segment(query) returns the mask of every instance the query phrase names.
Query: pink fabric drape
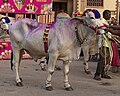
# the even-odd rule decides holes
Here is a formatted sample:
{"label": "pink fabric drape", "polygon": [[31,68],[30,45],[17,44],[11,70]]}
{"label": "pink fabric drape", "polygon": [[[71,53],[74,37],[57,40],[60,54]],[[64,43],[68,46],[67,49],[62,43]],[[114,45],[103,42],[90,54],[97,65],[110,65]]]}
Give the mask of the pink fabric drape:
{"label": "pink fabric drape", "polygon": [[112,42],[112,46],[113,52],[112,64],[110,65],[115,66],[120,66],[120,61],[118,49],[117,44],[114,42]]}

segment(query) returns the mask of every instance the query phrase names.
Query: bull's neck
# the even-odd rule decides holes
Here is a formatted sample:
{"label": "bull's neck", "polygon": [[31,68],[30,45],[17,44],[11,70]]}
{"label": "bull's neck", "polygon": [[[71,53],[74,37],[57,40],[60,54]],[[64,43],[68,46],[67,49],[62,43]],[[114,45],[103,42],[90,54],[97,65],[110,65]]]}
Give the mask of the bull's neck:
{"label": "bull's neck", "polygon": [[80,45],[84,42],[85,38],[87,35],[87,31],[85,27],[87,27],[82,24],[81,24],[76,27],[75,28],[76,37],[78,41],[80,44]]}

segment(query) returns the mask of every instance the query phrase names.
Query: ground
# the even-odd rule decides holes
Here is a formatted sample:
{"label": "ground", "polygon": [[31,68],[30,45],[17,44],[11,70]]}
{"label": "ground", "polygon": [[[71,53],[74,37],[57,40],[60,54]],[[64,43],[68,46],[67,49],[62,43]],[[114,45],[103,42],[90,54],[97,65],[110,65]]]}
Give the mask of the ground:
{"label": "ground", "polygon": [[[91,76],[89,73],[89,75],[85,73],[84,74],[83,65],[83,61],[82,60],[74,61],[73,62],[70,67],[70,82],[72,86],[75,89],[72,91],[65,91],[63,85],[63,74],[62,70],[60,71],[55,71],[53,78],[52,85],[53,83],[54,90],[50,92],[45,90],[45,82],[47,75],[47,71],[42,71],[40,70],[40,66],[38,62],[34,62],[33,60],[23,60],[21,63],[20,70],[20,74],[23,80],[24,87],[17,87],[15,81],[15,71],[11,71],[10,66],[10,62],[8,59],[7,61],[3,60],[4,61],[0,61],[0,96],[120,96],[120,72],[118,73],[109,73],[112,77],[112,79],[110,80],[102,79],[102,81],[97,81],[93,79],[95,70],[96,68],[96,62],[90,62],[90,69],[92,72]],[[59,64],[62,69],[62,63],[63,62],[59,61],[56,63]]]}

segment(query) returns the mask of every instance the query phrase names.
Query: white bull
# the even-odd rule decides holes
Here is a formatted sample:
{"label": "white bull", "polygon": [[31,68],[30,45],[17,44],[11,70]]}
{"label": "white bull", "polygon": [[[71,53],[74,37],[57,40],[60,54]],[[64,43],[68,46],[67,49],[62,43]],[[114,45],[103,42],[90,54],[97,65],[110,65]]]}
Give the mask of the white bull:
{"label": "white bull", "polygon": [[[73,57],[76,61],[77,60],[81,57],[80,56],[81,51],[83,51],[84,59],[83,61],[85,73],[90,74],[91,74],[91,71],[89,69],[89,63],[88,65],[91,56],[92,59],[92,55],[93,56],[97,53],[99,53],[98,48],[99,50],[98,45],[98,36],[95,34],[97,33],[93,34],[92,37],[90,34],[89,37],[87,36],[83,43],[82,45],[81,43],[81,47],[76,48],[73,52]],[[40,60],[41,70],[46,71],[47,61],[48,63],[48,58],[44,57]],[[60,70],[62,69],[58,66],[55,66],[56,70]]]}
{"label": "white bull", "polygon": [[[102,22],[98,19],[95,19],[94,14],[95,13],[89,12],[87,17],[86,17],[82,20],[85,20],[86,24],[81,23],[81,20],[77,19],[65,19],[67,18],[57,20],[50,28],[49,30],[48,41],[48,53],[45,52],[44,44],[43,39],[45,30],[48,25],[40,23],[37,22],[30,19],[23,19],[13,22],[9,25],[9,31],[10,37],[13,53],[13,61],[16,71],[16,80],[17,86],[21,86],[23,85],[19,75],[19,69],[21,58],[24,49],[25,50],[32,56],[32,58],[36,61],[44,56],[49,55],[48,70],[48,76],[46,82],[46,90],[50,90],[49,91],[53,90],[52,83],[51,85],[52,78],[52,74],[53,76],[55,66],[58,59],[63,61],[64,69],[64,85],[65,89],[69,91],[73,89],[72,88],[69,82],[68,76],[70,63],[72,59],[73,51],[77,49],[76,48],[80,47],[81,43],[84,41],[87,36],[95,34],[95,31],[92,29],[101,26],[103,26]],[[104,32],[104,30],[102,29],[98,29],[99,32]],[[93,28],[90,27],[92,26]]]}

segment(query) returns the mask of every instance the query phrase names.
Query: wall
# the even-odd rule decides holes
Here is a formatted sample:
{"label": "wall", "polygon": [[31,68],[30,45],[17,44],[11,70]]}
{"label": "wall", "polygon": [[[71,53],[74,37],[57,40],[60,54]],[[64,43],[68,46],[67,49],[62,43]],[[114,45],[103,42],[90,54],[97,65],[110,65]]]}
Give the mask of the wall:
{"label": "wall", "polygon": [[[102,9],[103,8],[99,9],[101,13],[105,10],[108,9],[106,10],[116,11],[116,0],[109,0],[109,3],[108,0],[104,0],[104,8]],[[115,15],[111,15],[114,16],[115,18]]]}
{"label": "wall", "polygon": [[73,11],[73,5],[74,7],[73,2],[73,0],[68,0],[68,6],[67,7],[69,16],[70,15],[72,15]]}
{"label": "wall", "polygon": [[[87,0],[77,0],[78,5],[78,9],[77,10],[81,12],[85,11],[84,10],[89,8],[94,9],[98,9],[100,12],[101,13],[105,10],[107,9],[112,11],[116,11],[116,1],[118,0],[104,0],[104,6],[102,7],[96,7],[98,8],[94,7],[87,7],[86,2],[87,4]],[[114,15],[114,17],[115,17],[115,16]]]}
{"label": "wall", "polygon": [[73,9],[74,4],[74,0],[53,0],[53,2],[67,2],[67,12],[69,15],[73,15],[72,14],[74,7]]}

